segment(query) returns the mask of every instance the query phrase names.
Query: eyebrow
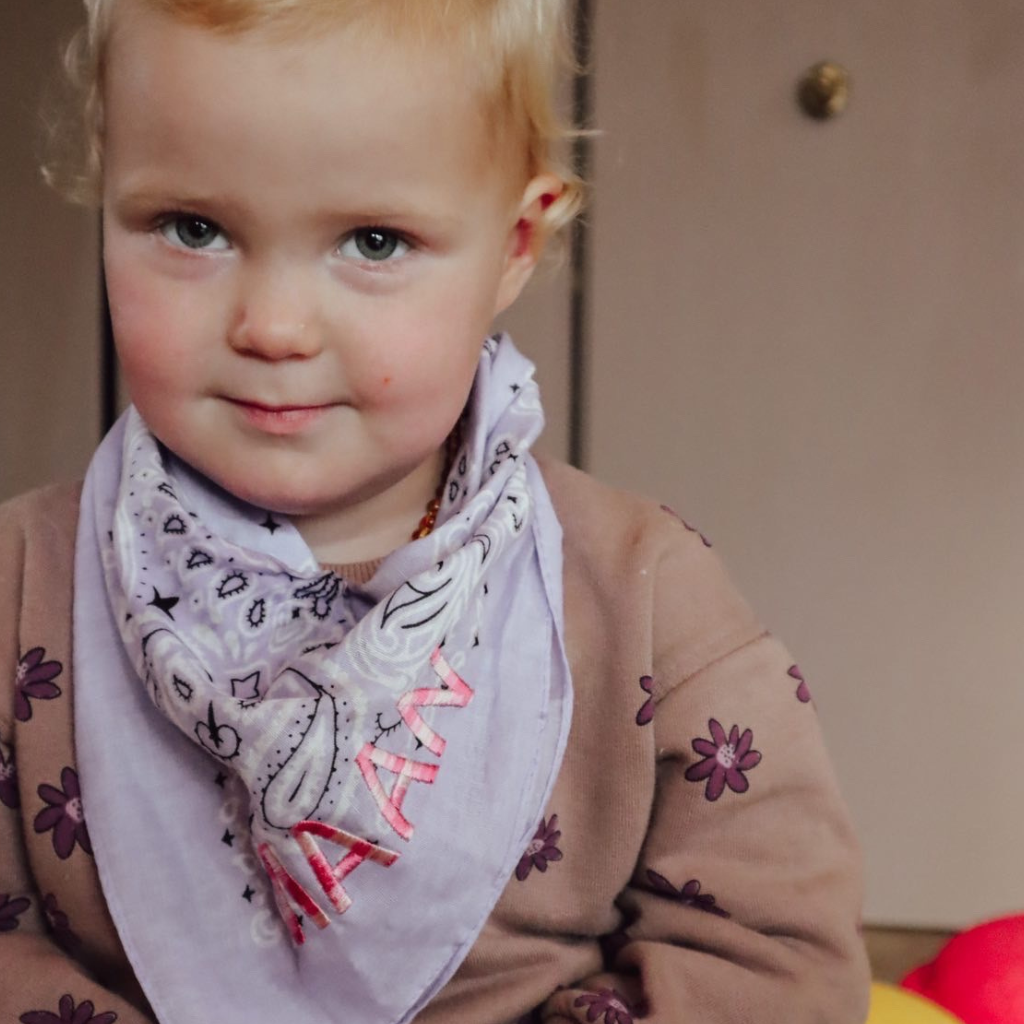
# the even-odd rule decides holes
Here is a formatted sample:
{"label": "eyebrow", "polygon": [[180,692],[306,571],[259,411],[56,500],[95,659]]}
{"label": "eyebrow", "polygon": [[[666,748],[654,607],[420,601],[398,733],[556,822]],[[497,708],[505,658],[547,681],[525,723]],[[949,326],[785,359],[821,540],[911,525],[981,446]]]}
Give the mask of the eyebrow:
{"label": "eyebrow", "polygon": [[[210,210],[236,218],[245,218],[252,215],[249,207],[226,195],[205,192],[185,193],[166,190],[146,184],[135,186],[130,184],[113,197],[112,206],[117,210],[130,212],[155,208],[166,211],[199,209]],[[459,217],[439,213],[421,205],[401,206],[392,202],[374,202],[350,206],[340,201],[336,207],[327,207],[310,212],[307,219],[315,222],[342,219],[358,224],[387,226],[397,223],[428,225],[433,231],[453,231],[459,224]]]}
{"label": "eyebrow", "polygon": [[159,207],[167,210],[203,207],[226,210],[233,215],[243,215],[247,213],[246,208],[235,200],[228,197],[209,193],[182,193],[149,185],[132,186],[128,185],[113,196],[113,205],[119,209],[132,209],[152,207]]}

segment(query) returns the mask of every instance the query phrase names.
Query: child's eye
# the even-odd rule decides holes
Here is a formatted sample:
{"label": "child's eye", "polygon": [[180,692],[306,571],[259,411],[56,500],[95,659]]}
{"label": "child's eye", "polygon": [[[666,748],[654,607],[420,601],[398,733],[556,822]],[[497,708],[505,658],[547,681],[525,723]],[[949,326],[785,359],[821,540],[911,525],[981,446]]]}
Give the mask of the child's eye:
{"label": "child's eye", "polygon": [[359,259],[370,262],[382,263],[407,254],[410,248],[409,244],[394,232],[384,229],[371,227],[356,230],[341,243],[338,251],[342,256]]}
{"label": "child's eye", "polygon": [[161,224],[159,229],[164,238],[173,245],[182,246],[194,250],[222,250],[228,248],[228,242],[219,226],[214,222],[198,216],[179,215],[170,218]]}

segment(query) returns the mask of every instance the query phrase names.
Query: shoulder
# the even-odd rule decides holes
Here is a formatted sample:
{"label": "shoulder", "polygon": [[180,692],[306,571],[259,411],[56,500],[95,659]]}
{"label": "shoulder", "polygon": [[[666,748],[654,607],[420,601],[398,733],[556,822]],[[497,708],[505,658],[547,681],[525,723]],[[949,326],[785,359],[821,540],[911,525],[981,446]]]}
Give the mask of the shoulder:
{"label": "shoulder", "polygon": [[557,460],[541,457],[537,461],[563,531],[566,559],[581,556],[596,573],[617,577],[622,583],[621,570],[627,565],[635,565],[639,576],[647,576],[666,559],[684,562],[695,585],[704,576],[720,576],[724,571],[703,535],[670,508],[646,497],[609,485],[584,472]]}
{"label": "shoulder", "polygon": [[563,462],[545,457],[538,457],[537,461],[565,535],[567,550],[581,542],[590,549],[597,542],[609,552],[635,553],[638,548],[650,549],[673,543],[680,522],[665,508],[653,501],[628,491],[611,486],[590,475]]}
{"label": "shoulder", "polygon": [[31,490],[0,503],[0,520],[6,527],[18,522],[27,523],[38,522],[51,523],[57,520],[66,520],[70,517],[73,522],[77,520],[78,510],[82,488],[82,481],[66,483],[57,483]]}
{"label": "shoulder", "polygon": [[52,558],[60,559],[70,557],[73,553],[81,491],[81,482],[52,485],[27,492],[0,504],[0,563],[6,568],[10,568],[12,555],[19,563],[24,557],[24,552],[45,553]]}
{"label": "shoulder", "polygon": [[703,535],[672,510],[658,502],[606,484],[562,462],[542,457],[537,460],[562,527],[567,613],[601,616],[610,636],[623,629],[647,633],[663,690],[689,677],[711,663],[763,635],[765,630],[733,583],[721,560]]}
{"label": "shoulder", "polygon": [[[45,658],[47,670],[55,666],[59,674],[70,662],[70,632],[75,543],[81,487],[75,483],[40,488],[0,504],[0,666],[12,666],[25,659],[36,665]],[[0,730],[9,738],[12,718],[25,722],[32,717],[26,705],[18,712],[16,700],[18,681],[15,672],[0,672]],[[58,691],[67,692],[67,672]]]}

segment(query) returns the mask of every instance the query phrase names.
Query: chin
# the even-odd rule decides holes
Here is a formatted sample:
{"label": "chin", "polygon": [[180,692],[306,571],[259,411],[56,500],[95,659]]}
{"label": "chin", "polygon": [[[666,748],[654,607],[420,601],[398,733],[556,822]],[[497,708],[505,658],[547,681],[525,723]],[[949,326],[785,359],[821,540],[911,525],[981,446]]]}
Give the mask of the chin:
{"label": "chin", "polygon": [[344,500],[323,494],[307,493],[268,488],[264,490],[258,490],[239,496],[254,506],[288,517],[307,517],[325,513],[345,505]]}
{"label": "chin", "polygon": [[289,517],[311,515],[345,503],[338,496],[327,494],[315,482],[305,486],[294,481],[266,481],[254,480],[250,477],[240,478],[232,474],[220,474],[208,473],[209,477],[220,487],[238,499],[258,508]]}

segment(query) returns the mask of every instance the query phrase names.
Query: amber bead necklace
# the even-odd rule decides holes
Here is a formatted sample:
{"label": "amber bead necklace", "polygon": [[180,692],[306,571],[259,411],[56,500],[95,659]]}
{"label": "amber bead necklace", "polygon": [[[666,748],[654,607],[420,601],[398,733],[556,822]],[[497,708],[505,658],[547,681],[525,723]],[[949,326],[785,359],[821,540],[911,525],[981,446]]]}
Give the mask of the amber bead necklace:
{"label": "amber bead necklace", "polygon": [[411,540],[415,541],[427,537],[434,529],[440,508],[446,482],[461,444],[462,436],[462,422],[461,417],[445,440],[445,458],[443,470],[435,494],[427,504],[425,513],[411,536]]}

